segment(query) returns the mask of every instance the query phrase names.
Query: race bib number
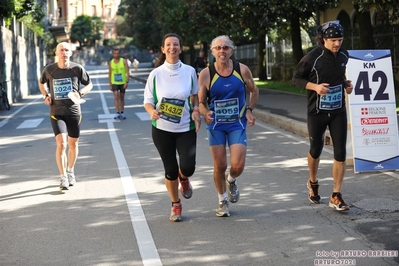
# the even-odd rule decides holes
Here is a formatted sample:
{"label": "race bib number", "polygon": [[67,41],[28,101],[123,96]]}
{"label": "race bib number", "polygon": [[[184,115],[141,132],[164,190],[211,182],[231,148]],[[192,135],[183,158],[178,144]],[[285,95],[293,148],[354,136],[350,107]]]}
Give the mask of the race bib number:
{"label": "race bib number", "polygon": [[65,78],[63,79],[55,79],[53,80],[54,98],[55,100],[59,100],[68,99],[68,93],[73,91],[72,81],[71,78]]}
{"label": "race bib number", "polygon": [[233,123],[238,121],[239,119],[239,103],[238,98],[232,98],[234,99],[220,100],[215,100],[214,103],[215,108],[214,109],[215,115],[215,119],[216,123]]}
{"label": "race bib number", "polygon": [[342,91],[342,85],[339,85],[335,86],[330,86],[329,88],[329,92],[325,95],[320,98],[320,102],[319,109],[322,110],[333,110],[338,109],[342,107],[342,100],[343,96]]}
{"label": "race bib number", "polygon": [[115,74],[114,75],[114,82],[122,82],[123,81],[122,74],[121,73],[117,73]]}
{"label": "race bib number", "polygon": [[169,98],[162,98],[161,102],[159,106],[159,110],[162,111],[160,118],[168,121],[174,123],[180,123],[181,119],[183,115],[185,102],[184,100]]}

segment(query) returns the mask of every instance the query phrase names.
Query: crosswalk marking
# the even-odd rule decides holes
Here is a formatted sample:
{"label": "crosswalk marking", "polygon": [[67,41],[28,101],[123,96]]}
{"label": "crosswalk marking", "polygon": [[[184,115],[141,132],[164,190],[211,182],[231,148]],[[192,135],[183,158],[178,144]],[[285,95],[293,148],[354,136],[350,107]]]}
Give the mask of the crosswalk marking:
{"label": "crosswalk marking", "polygon": [[41,122],[42,122],[44,118],[40,118],[36,119],[30,119],[26,120],[17,127],[17,129],[34,128],[38,127]]}
{"label": "crosswalk marking", "polygon": [[149,114],[146,112],[137,112],[135,113],[141,121],[149,121],[151,120]]}

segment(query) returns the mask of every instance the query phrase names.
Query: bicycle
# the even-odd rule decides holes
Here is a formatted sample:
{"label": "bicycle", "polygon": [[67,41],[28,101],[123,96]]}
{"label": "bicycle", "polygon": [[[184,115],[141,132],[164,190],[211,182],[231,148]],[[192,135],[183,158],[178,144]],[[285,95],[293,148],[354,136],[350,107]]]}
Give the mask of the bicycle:
{"label": "bicycle", "polygon": [[4,105],[7,110],[10,110],[11,106],[10,106],[8,98],[7,93],[1,82],[0,84],[1,93],[0,98],[1,98]]}

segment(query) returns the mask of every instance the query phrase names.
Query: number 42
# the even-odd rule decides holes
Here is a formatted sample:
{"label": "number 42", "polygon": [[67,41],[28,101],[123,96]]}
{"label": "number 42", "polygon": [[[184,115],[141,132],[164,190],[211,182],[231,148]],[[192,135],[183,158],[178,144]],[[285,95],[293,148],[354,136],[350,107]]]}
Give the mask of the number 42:
{"label": "number 42", "polygon": [[[361,71],[358,78],[354,89],[355,93],[355,95],[363,95],[364,99],[364,101],[369,101],[371,100],[370,95],[372,94],[372,90],[370,87],[369,82],[369,78],[368,73],[370,72],[365,71]],[[380,85],[375,96],[373,100],[389,100],[389,94],[385,92],[388,83],[387,80],[388,80],[386,74],[382,71],[376,71],[372,76],[372,82],[376,82],[380,81]]]}

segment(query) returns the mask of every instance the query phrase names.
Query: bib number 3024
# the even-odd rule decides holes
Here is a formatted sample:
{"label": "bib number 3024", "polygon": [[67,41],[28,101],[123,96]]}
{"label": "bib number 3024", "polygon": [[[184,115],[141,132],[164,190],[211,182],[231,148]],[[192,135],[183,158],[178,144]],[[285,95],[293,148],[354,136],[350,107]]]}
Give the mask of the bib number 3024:
{"label": "bib number 3024", "polygon": [[389,100],[389,93],[386,92],[388,82],[388,78],[384,72],[379,70],[372,74],[371,81],[379,84],[378,88],[373,99],[371,99],[371,95],[373,95],[373,91],[370,86],[369,79],[369,72],[363,71],[359,72],[359,74],[354,90],[355,95],[363,95],[363,100],[366,101],[371,101],[369,100],[378,101]]}

